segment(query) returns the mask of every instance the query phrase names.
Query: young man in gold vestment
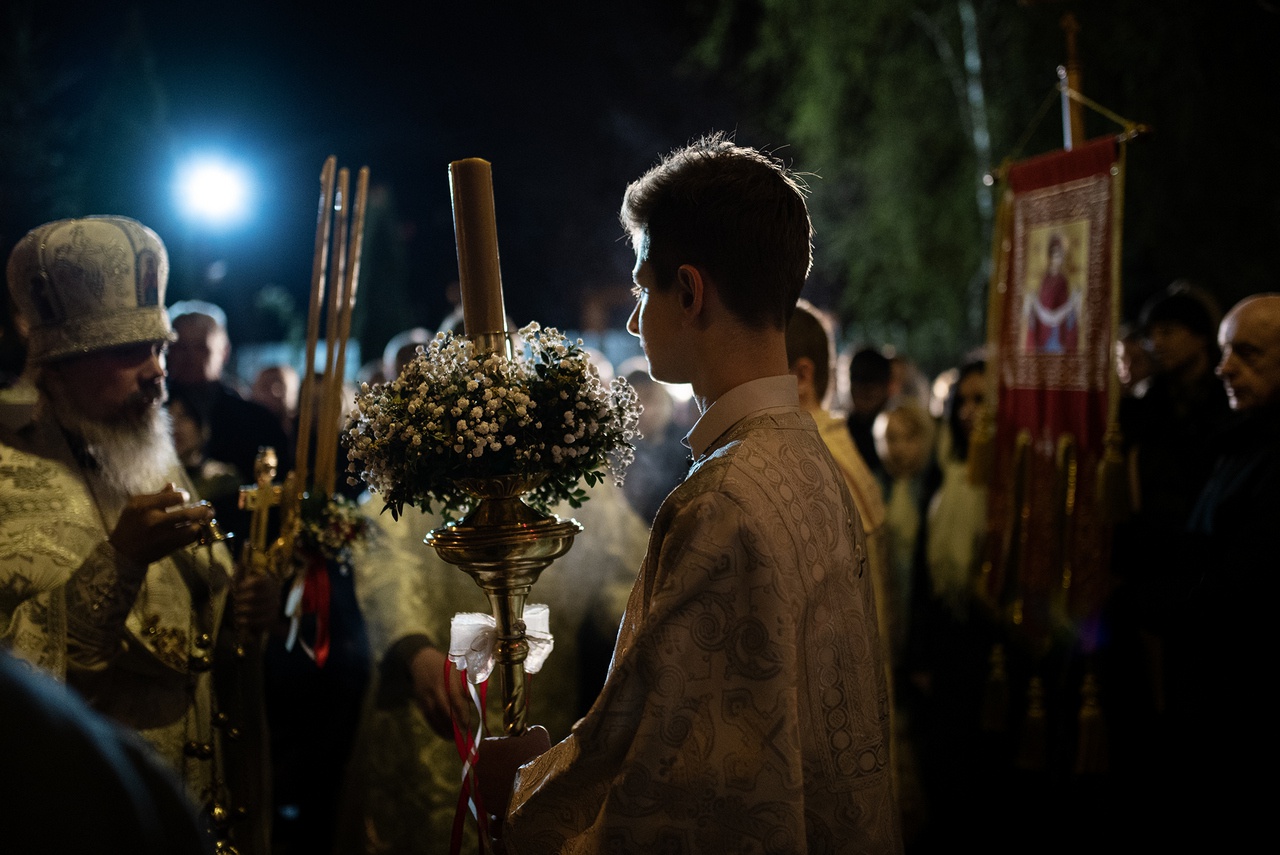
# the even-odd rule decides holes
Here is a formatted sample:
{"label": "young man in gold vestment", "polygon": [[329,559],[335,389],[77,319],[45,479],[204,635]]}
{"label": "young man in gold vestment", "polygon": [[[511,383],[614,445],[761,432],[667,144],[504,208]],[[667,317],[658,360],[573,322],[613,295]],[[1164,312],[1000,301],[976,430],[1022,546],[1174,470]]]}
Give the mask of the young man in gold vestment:
{"label": "young man in gold vestment", "polygon": [[655,380],[691,384],[702,415],[686,439],[695,458],[688,477],[663,503],[653,524],[648,550],[628,603],[607,681],[599,698],[570,736],[519,769],[502,841],[510,852],[813,852],[894,853],[902,850],[898,807],[892,786],[888,699],[865,536],[852,497],[811,416],[799,406],[796,380],[788,371],[785,329],[811,265],[811,228],[801,184],[777,159],[715,133],[672,153],[626,189],[621,217],[637,255],[634,276],[637,304],[627,326],[639,337]]}

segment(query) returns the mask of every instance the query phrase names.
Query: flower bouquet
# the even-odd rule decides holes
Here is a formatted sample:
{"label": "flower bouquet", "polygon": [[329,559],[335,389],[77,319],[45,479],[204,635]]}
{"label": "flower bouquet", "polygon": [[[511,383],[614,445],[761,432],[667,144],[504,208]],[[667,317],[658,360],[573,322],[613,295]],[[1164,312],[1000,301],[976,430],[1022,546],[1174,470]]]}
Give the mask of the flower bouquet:
{"label": "flower bouquet", "polygon": [[327,561],[342,565],[350,564],[352,549],[370,535],[371,530],[369,520],[362,512],[357,502],[340,494],[326,496],[322,494],[307,494],[301,501],[301,524],[295,548],[301,552],[315,555]]}
{"label": "flower bouquet", "polygon": [[446,519],[455,519],[473,506],[474,492],[467,485],[512,477],[533,485],[525,497],[530,506],[544,512],[564,500],[579,508],[587,495],[580,482],[594,485],[611,473],[619,484],[634,454],[639,408],[636,390],[621,377],[605,384],[579,340],[571,343],[556,329],[532,323],[520,330],[508,353],[478,351],[471,339],[441,332],[389,383],[362,386],[345,429],[349,460],[348,471],[384,497],[384,506],[397,518],[406,504],[430,512],[438,504]]}

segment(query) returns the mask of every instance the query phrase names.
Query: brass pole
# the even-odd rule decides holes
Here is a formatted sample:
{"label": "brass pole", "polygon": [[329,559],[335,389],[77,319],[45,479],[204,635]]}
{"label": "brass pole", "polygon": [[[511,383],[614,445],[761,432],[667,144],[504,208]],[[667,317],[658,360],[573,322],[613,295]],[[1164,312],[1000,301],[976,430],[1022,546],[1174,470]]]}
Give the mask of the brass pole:
{"label": "brass pole", "polygon": [[1063,123],[1064,149],[1071,151],[1075,142],[1084,142],[1085,138],[1082,107],[1076,100],[1070,97],[1069,92],[1081,93],[1081,73],[1077,51],[1077,37],[1080,28],[1073,12],[1067,12],[1061,19],[1061,25],[1066,37],[1067,47],[1067,62],[1065,66],[1059,66],[1057,71],[1060,83]]}

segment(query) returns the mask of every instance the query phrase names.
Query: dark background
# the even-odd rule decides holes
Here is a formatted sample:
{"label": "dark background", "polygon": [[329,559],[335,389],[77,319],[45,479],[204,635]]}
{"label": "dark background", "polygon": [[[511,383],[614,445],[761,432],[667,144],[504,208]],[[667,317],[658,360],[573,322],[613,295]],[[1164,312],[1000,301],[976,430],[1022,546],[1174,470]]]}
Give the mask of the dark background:
{"label": "dark background", "polygon": [[[641,8],[579,2],[490,8],[491,4],[332,6],[234,2],[183,8],[186,4],[144,2],[108,9],[107,4],[25,5],[26,19],[14,7],[11,41],[25,28],[33,41],[30,55],[12,54],[8,91],[17,96],[11,143],[43,149],[37,169],[18,163],[4,189],[3,241],[9,247],[30,227],[56,216],[113,213],[133,215],[156,229],[170,246],[173,265],[169,300],[203,296],[225,305],[237,340],[276,338],[281,331],[270,305],[305,313],[321,166],[330,153],[352,171],[370,166],[372,186],[358,324],[372,347],[414,323],[435,326],[449,309],[445,288],[457,275],[448,174],[449,161],[472,156],[491,160],[507,306],[513,319],[576,327],[585,292],[606,288],[625,297],[632,258],[615,216],[624,186],[662,152],[708,129],[736,126],[735,111],[694,78],[675,78],[680,41],[663,33],[661,3]],[[252,217],[238,228],[217,232],[182,221],[170,187],[179,160],[204,149],[224,152],[249,166],[255,181]],[[203,274],[210,261],[225,260],[226,278],[213,284]]]}
{"label": "dark background", "polygon": [[[1248,293],[1274,288],[1280,257],[1280,70],[1280,17],[1272,0],[933,0],[781,5],[749,0],[503,4],[178,4],[148,0],[115,4],[14,1],[6,7],[0,83],[0,242],[9,247],[30,227],[58,217],[117,212],[142,219],[166,239],[174,263],[169,298],[206,297],[226,306],[237,343],[297,338],[310,277],[319,170],[330,153],[352,170],[369,165],[373,183],[355,331],[367,356],[409,325],[436,326],[450,308],[446,290],[457,272],[446,167],[455,158],[491,160],[507,307],[516,324],[533,319],[570,329],[619,328],[626,315],[631,254],[615,219],[623,188],[662,153],[711,129],[733,130],[742,143],[776,150],[812,178],[817,266],[805,295],[838,314],[842,344],[893,344],[937,371],[983,340],[982,296],[990,239],[974,205],[974,181],[1006,155],[1031,156],[1062,145],[1058,106],[1038,115],[1066,57],[1061,16],[1078,13],[1085,93],[1119,114],[1154,128],[1130,150],[1125,229],[1125,315],[1177,277],[1200,281],[1226,306]],[[171,185],[177,164],[191,153],[213,149],[246,163],[256,180],[251,220],[220,233],[185,222],[176,212]],[[963,54],[958,9],[976,13],[991,137],[991,164],[975,156],[952,73]],[[1118,127],[1090,111],[1086,135],[1115,132]],[[224,260],[225,277],[213,281],[205,271]]]}

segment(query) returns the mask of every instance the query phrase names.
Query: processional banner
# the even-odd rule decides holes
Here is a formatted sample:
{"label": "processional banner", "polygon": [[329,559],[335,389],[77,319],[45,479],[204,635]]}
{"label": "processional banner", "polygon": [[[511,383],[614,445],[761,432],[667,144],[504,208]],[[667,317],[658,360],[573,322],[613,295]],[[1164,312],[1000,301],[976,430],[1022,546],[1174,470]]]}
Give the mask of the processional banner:
{"label": "processional banner", "polygon": [[1092,626],[1105,594],[1110,531],[1106,512],[1098,498],[1106,464],[1114,462],[1118,439],[1115,424],[1116,388],[1112,363],[1117,319],[1123,190],[1123,144],[1111,137],[1022,161],[1007,167],[995,246],[995,267],[989,306],[989,343],[997,370],[989,373],[989,401],[995,400],[993,454],[990,471],[988,549],[983,582],[986,592],[1025,639],[1039,647],[1063,630],[1076,631],[1087,650],[1094,645]]}

